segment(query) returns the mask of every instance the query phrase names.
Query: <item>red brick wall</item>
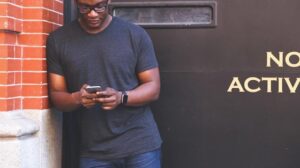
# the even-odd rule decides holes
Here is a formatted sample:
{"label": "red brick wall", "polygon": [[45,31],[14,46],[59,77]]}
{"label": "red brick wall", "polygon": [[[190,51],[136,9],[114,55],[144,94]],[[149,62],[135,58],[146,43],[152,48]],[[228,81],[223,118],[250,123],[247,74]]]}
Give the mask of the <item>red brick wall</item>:
{"label": "red brick wall", "polygon": [[45,45],[46,39],[49,33],[63,24],[63,4],[62,0],[1,0],[0,3],[0,111],[9,111],[23,109],[48,109],[48,103],[46,67]]}

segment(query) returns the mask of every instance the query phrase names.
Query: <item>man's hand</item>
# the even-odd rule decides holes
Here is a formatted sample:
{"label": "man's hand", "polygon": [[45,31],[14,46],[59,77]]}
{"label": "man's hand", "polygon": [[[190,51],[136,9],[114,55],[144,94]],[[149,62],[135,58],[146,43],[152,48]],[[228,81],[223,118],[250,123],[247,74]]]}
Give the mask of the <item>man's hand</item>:
{"label": "man's hand", "polygon": [[122,93],[121,92],[109,87],[105,89],[105,90],[97,92],[97,98],[94,98],[94,100],[102,105],[102,109],[107,110],[112,110],[116,108],[120,103],[121,105],[121,97]]}
{"label": "man's hand", "polygon": [[97,95],[96,93],[88,93],[85,88],[89,85],[85,84],[81,87],[81,88],[79,92],[79,99],[80,105],[81,103],[84,107],[89,108],[90,108],[96,104],[95,97],[96,99]]}

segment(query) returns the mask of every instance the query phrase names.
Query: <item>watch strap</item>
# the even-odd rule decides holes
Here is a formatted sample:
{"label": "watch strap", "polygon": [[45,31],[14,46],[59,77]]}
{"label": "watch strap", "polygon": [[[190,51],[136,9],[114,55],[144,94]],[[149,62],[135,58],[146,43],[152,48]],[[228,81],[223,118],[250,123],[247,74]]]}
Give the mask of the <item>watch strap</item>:
{"label": "watch strap", "polygon": [[121,102],[121,104],[126,105],[128,100],[128,95],[126,91],[122,91]]}

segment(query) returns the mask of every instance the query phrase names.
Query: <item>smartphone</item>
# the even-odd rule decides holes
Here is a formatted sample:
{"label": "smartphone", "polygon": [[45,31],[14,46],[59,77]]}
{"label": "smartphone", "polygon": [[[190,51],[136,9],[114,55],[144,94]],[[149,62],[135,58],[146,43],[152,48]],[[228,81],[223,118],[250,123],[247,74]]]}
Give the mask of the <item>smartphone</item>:
{"label": "smartphone", "polygon": [[84,89],[89,93],[95,93],[102,90],[102,87],[100,86],[88,86]]}

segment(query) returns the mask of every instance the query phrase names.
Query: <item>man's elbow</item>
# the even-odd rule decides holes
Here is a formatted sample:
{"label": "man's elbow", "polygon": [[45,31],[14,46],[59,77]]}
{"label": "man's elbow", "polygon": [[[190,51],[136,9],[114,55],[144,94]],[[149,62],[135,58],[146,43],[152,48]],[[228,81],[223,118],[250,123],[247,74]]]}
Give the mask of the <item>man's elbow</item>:
{"label": "man's elbow", "polygon": [[160,88],[161,87],[157,88],[153,95],[152,100],[153,101],[155,101],[159,99],[160,95]]}

